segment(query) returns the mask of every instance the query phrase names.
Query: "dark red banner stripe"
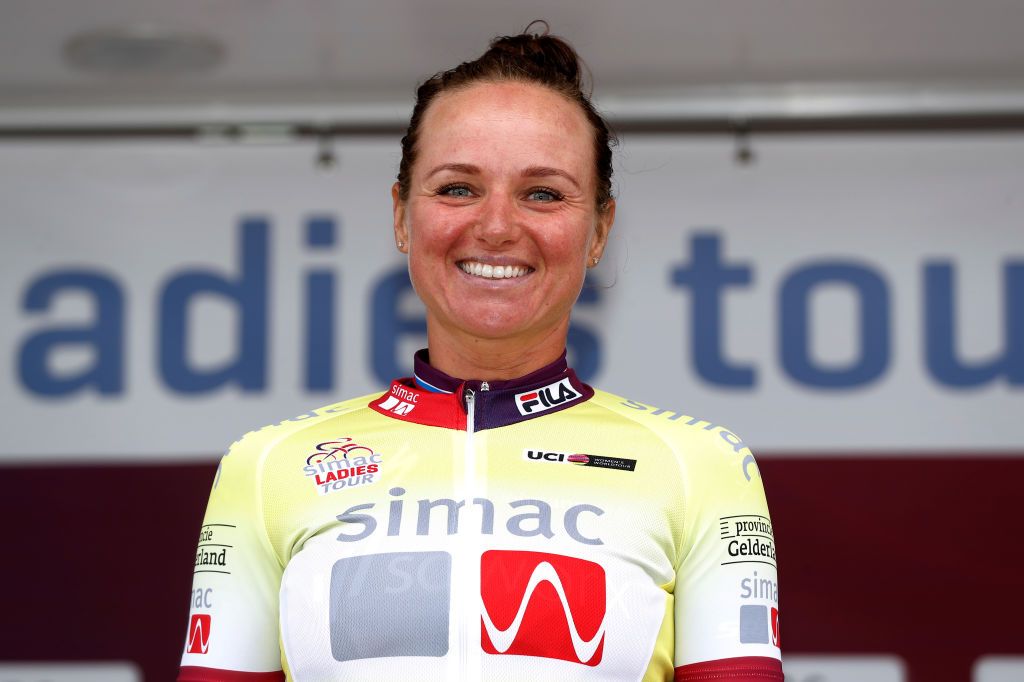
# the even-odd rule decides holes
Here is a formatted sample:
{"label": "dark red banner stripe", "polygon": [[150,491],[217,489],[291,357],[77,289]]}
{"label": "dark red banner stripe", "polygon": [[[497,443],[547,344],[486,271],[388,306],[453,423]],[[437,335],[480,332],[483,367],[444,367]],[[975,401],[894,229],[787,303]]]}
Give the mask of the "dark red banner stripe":
{"label": "dark red banner stripe", "polygon": [[[1024,457],[963,456],[952,457],[760,457],[759,464],[769,497],[778,546],[784,654],[894,654],[906,660],[910,682],[968,680],[974,659],[987,654],[1024,654],[1019,624],[1024,602],[1019,566],[1024,565],[1024,538],[1019,530],[1024,509]],[[5,634],[0,640],[0,661],[129,660],[136,662],[149,680],[174,679],[184,645],[195,547],[215,464],[87,466],[56,463],[48,466],[0,467],[0,503],[6,551],[3,566]],[[53,646],[54,623],[60,623],[60,647]]]}

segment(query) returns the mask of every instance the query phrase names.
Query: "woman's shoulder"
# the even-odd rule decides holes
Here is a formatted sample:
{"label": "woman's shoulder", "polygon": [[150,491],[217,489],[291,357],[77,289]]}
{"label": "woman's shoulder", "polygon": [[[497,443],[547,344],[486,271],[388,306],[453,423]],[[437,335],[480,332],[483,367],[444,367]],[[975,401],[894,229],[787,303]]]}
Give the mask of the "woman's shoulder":
{"label": "woman's shoulder", "polygon": [[633,424],[638,428],[651,431],[674,443],[705,444],[714,446],[714,449],[726,449],[736,454],[749,449],[741,437],[714,418],[702,414],[697,410],[682,408],[665,408],[621,396],[601,390],[595,390],[594,404],[617,416],[624,422]]}
{"label": "woman's shoulder", "polygon": [[373,412],[369,408],[369,403],[380,396],[380,392],[373,393],[328,404],[253,430],[246,433],[232,444],[229,451],[231,454],[242,453],[250,457],[260,457],[280,446],[291,442],[297,438],[303,438],[308,435],[315,438],[317,433],[325,429],[334,429],[340,420],[353,421]]}
{"label": "woman's shoulder", "polygon": [[733,431],[712,418],[696,415],[696,410],[663,408],[597,390],[593,399],[594,404],[619,417],[620,430],[627,423],[650,434],[673,451],[680,466],[691,476],[698,476],[704,481],[737,482],[749,482],[760,475],[754,457],[745,441]]}

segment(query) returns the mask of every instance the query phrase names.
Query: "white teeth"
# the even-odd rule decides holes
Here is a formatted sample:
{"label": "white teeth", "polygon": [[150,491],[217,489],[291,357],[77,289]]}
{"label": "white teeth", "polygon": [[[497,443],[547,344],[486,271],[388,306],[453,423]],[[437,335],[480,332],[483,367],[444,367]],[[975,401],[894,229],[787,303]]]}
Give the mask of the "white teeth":
{"label": "white teeth", "polygon": [[465,261],[458,264],[461,269],[468,274],[480,277],[491,279],[516,278],[529,273],[531,269],[527,267],[513,266],[494,266],[473,261]]}

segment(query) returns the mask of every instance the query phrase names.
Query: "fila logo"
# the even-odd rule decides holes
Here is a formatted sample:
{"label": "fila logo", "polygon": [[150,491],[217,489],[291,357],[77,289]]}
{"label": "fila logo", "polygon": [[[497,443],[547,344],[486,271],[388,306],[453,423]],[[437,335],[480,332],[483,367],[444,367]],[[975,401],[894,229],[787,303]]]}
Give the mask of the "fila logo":
{"label": "fila logo", "polygon": [[572,385],[568,377],[533,391],[515,394],[515,404],[521,415],[526,416],[543,412],[579,398],[583,396]]}
{"label": "fila logo", "polygon": [[193,614],[190,624],[187,653],[194,654],[204,654],[208,653],[211,622],[211,616],[208,614]]}
{"label": "fila logo", "polygon": [[403,416],[408,414],[416,407],[413,404],[399,399],[392,395],[390,395],[384,402],[380,404],[380,408],[390,412],[398,416]]}
{"label": "fila logo", "polygon": [[481,647],[489,654],[521,655],[564,660],[594,667],[601,663],[605,636],[606,588],[605,572],[600,564],[572,557],[546,553],[522,551],[490,550],[481,556],[481,593],[483,604],[481,622]]}

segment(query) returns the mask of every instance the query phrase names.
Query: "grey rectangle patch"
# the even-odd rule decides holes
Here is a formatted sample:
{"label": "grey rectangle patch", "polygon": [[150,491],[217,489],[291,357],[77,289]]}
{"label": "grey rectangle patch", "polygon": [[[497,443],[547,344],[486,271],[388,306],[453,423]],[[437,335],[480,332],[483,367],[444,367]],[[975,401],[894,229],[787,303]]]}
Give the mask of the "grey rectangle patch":
{"label": "grey rectangle patch", "polygon": [[396,552],[360,556],[338,560],[332,568],[330,591],[330,637],[333,658],[340,662],[359,659],[404,656],[444,656],[450,647],[448,642],[451,578],[451,556],[446,552]]}
{"label": "grey rectangle patch", "polygon": [[740,610],[740,643],[769,643],[770,637],[767,607],[762,605],[741,605]]}

